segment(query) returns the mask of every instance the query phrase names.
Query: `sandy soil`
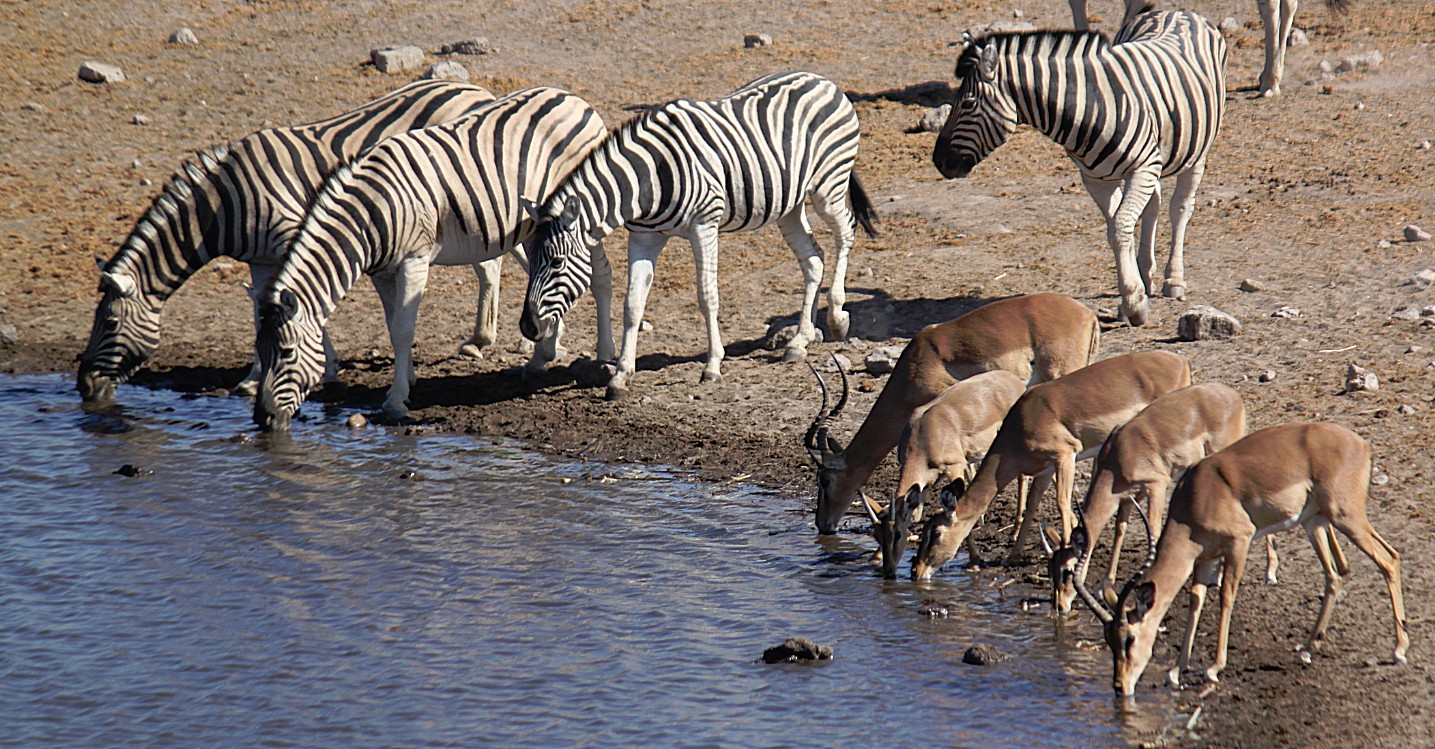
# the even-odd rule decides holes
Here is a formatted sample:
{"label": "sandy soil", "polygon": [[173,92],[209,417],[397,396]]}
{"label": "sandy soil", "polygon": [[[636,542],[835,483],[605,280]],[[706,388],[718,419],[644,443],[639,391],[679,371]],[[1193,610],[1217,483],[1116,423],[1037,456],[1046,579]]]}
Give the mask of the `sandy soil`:
{"label": "sandy soil", "polygon": [[[865,133],[859,169],[882,214],[880,239],[858,238],[851,275],[852,339],[813,349],[861,356],[994,298],[1043,290],[1065,292],[1110,315],[1115,280],[1100,218],[1058,148],[1025,130],[963,181],[944,183],[929,162],[934,135],[911,131],[925,110],[946,95],[956,40],[967,25],[1011,18],[1014,4],[781,0],[758,3],[358,1],[341,4],[220,0],[109,4],[0,0],[0,201],[0,323],[16,326],[19,342],[0,347],[3,371],[68,371],[85,341],[96,300],[93,255],[109,256],[183,156],[265,125],[309,121],[344,110],[409,80],[411,73],[382,76],[366,60],[373,46],[413,42],[435,53],[443,43],[486,35],[501,49],[494,55],[460,58],[481,83],[500,93],[536,83],[566,87],[589,99],[615,125],[634,107],[681,96],[714,97],[770,71],[807,68],[836,80],[856,102]],[[1360,4],[1341,18],[1312,2],[1298,21],[1311,43],[1291,48],[1283,99],[1251,98],[1261,59],[1261,32],[1254,4],[1202,1],[1195,8],[1217,21],[1234,14],[1227,122],[1210,161],[1188,241],[1189,301],[1155,300],[1151,325],[1105,330],[1102,356],[1159,347],[1190,357],[1198,380],[1229,382],[1245,396],[1253,428],[1291,420],[1328,419],[1351,427],[1374,442],[1379,484],[1372,490],[1371,521],[1402,553],[1413,644],[1408,668],[1366,664],[1390,656],[1388,601],[1375,566],[1358,557],[1323,655],[1304,667],[1291,654],[1313,620],[1322,583],[1314,556],[1298,535],[1285,536],[1281,586],[1244,586],[1233,629],[1231,664],[1219,689],[1186,699],[1203,708],[1197,744],[1210,746],[1399,747],[1435,744],[1428,637],[1431,606],[1431,468],[1435,351],[1431,326],[1389,319],[1397,308],[1435,303],[1435,291],[1401,282],[1434,262],[1435,243],[1405,243],[1400,229],[1411,222],[1435,229],[1435,150],[1419,148],[1435,136],[1435,4],[1420,0]],[[758,345],[772,322],[791,319],[799,305],[800,276],[776,230],[722,237],[722,320],[729,356],[721,384],[698,385],[703,343],[687,249],[677,245],[660,262],[631,399],[605,403],[591,362],[593,309],[586,301],[569,316],[574,363],[524,383],[513,369],[523,277],[507,272],[500,349],[481,362],[452,357],[471,325],[474,282],[466,269],[438,269],[422,314],[413,416],[435,428],[516,437],[546,449],[599,458],[667,462],[717,478],[747,477],[812,498],[812,475],[799,439],[817,404],[811,375]],[[235,384],[248,364],[250,335],[243,266],[219,261],[194,279],[167,307],[163,346],[136,384],[208,391]],[[348,365],[346,404],[376,409],[389,378],[390,355],[374,294],[360,287],[330,328]],[[1212,304],[1244,320],[1245,334],[1225,342],[1176,343],[1175,319],[1189,304]],[[1320,80],[1318,62],[1373,48],[1386,56],[1380,69]],[[838,432],[854,431],[884,379],[858,372],[855,399]],[[88,58],[121,65],[130,80],[111,86],[79,82],[74,72]],[[1023,0],[1023,19],[1046,27],[1069,24],[1066,2]],[[1343,395],[1344,368],[1352,360],[1379,373],[1379,392]],[[164,43],[179,25],[195,29],[197,47]],[[770,33],[770,48],[742,49],[743,33]],[[855,516],[837,544],[867,544]],[[608,240],[621,285],[623,235]],[[1120,9],[1106,1],[1092,10],[1108,26]],[[895,474],[889,461],[873,486],[886,492]],[[1093,623],[1072,623],[1079,637],[1097,638]],[[1303,310],[1295,319],[1271,317],[1284,304]],[[1244,278],[1259,280],[1264,291],[1238,292]],[[996,523],[979,540],[997,549]],[[1169,637],[1156,663],[1174,658]]]}

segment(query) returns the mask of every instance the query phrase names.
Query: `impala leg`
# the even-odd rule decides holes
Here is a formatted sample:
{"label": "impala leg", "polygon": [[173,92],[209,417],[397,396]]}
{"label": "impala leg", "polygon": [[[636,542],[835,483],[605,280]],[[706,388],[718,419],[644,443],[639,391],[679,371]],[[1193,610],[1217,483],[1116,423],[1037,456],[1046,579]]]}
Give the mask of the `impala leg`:
{"label": "impala leg", "polygon": [[1332,549],[1333,539],[1329,532],[1329,521],[1322,516],[1316,516],[1306,523],[1304,529],[1309,540],[1316,552],[1324,573],[1326,582],[1321,604],[1321,608],[1311,633],[1301,652],[1302,661],[1309,662],[1313,653],[1321,648],[1323,638],[1344,582],[1342,573],[1337,564]]}
{"label": "impala leg", "polygon": [[1018,565],[1025,559],[1025,550],[1030,542],[1030,536],[1035,524],[1041,500],[1048,487],[1053,483],[1053,471],[1045,471],[1033,479],[1031,490],[1026,499],[1026,509],[1018,524],[1015,538],[1011,549],[1006,560],[1007,565]]}
{"label": "impala leg", "polygon": [[1190,590],[1189,606],[1187,624],[1183,645],[1178,656],[1177,664],[1168,672],[1168,683],[1173,687],[1180,687],[1180,677],[1189,667],[1195,639],[1208,587],[1218,582],[1221,577],[1221,559],[1214,559],[1201,564],[1196,571]]}
{"label": "impala leg", "polygon": [[1278,563],[1277,546],[1274,535],[1267,535],[1265,541],[1267,565],[1265,579],[1266,584],[1271,585],[1276,585],[1278,581],[1277,576]]}
{"label": "impala leg", "polygon": [[655,264],[667,240],[665,235],[647,232],[630,232],[628,248],[628,283],[624,306],[624,318],[622,338],[616,371],[608,383],[607,398],[612,400],[622,397],[628,390],[628,379],[634,372],[638,334],[653,280]]}
{"label": "impala leg", "polygon": [[804,278],[803,300],[798,319],[798,333],[788,344],[784,352],[784,361],[796,361],[806,356],[808,344],[816,340],[815,316],[817,295],[820,289],[824,267],[823,254],[813,237],[804,209],[800,206],[796,210],[779,220],[778,225],[787,243],[796,257]]}
{"label": "impala leg", "polygon": [[[850,314],[843,309],[845,302],[845,279],[855,234],[855,219],[849,207],[847,189],[842,189],[840,195],[815,195],[813,205],[818,214],[823,217],[834,236],[836,248],[831,285],[829,289],[828,328],[833,340],[846,340],[850,327]],[[849,184],[847,177],[840,182],[844,187]]]}
{"label": "impala leg", "polygon": [[1080,448],[1079,444],[1075,450],[1064,451],[1058,458],[1055,476],[1056,488],[1056,500],[1058,504],[1058,510],[1062,525],[1062,541],[1063,547],[1069,543],[1071,532],[1075,525],[1075,517],[1071,503],[1075,478],[1076,458]]}
{"label": "impala leg", "polygon": [[[1032,492],[1033,476],[1022,474],[1018,479],[1015,527],[1019,529],[1025,525],[1027,521],[1029,504],[1032,500]],[[1015,541],[1017,532],[1013,531],[1012,541]],[[1038,496],[1034,501],[1039,505],[1040,497]]]}
{"label": "impala leg", "polygon": [[[1112,589],[1115,584],[1120,554],[1122,550],[1131,512],[1131,502],[1121,501],[1116,512],[1116,522],[1114,528],[1110,562],[1107,575],[1103,585],[1103,592]],[[1137,501],[1138,498],[1134,498],[1130,501]]]}
{"label": "impala leg", "polygon": [[697,275],[697,297],[699,309],[705,319],[708,336],[708,358],[700,379],[701,382],[718,382],[722,380],[721,365],[725,352],[721,339],[718,320],[719,310],[719,295],[717,279],[718,246],[717,241],[718,230],[716,222],[697,224],[690,237]]}
{"label": "impala leg", "polygon": [[1396,663],[1407,663],[1406,653],[1409,643],[1400,574],[1399,553],[1383,539],[1370,525],[1367,519],[1336,516],[1331,522],[1375,563],[1385,577],[1391,600],[1395,623],[1395,637],[1396,643],[1393,656]]}
{"label": "impala leg", "polygon": [[1184,276],[1184,247],[1186,230],[1194,210],[1196,193],[1204,175],[1204,160],[1177,176],[1172,195],[1169,218],[1171,226],[1171,249],[1167,264],[1163,293],[1168,298],[1185,299],[1186,287]]}
{"label": "impala leg", "polygon": [[1239,584],[1243,575],[1249,544],[1249,537],[1238,537],[1233,541],[1224,561],[1221,579],[1220,601],[1221,605],[1216,658],[1205,674],[1210,682],[1217,682],[1219,673],[1226,667],[1229,638],[1230,624]]}

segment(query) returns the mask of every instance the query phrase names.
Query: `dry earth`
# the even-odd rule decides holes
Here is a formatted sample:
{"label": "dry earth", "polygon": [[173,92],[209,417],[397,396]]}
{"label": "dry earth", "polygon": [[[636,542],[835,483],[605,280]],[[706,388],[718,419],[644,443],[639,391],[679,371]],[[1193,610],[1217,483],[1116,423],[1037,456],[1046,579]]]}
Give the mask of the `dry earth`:
{"label": "dry earth", "polygon": [[[910,131],[924,111],[945,96],[957,37],[970,24],[1011,18],[1014,5],[1041,27],[1069,24],[1067,4],[1054,0],[990,3],[775,0],[753,5],[710,2],[297,2],[290,0],[117,3],[0,0],[0,235],[0,322],[16,326],[19,341],[0,348],[4,371],[69,371],[85,340],[96,297],[93,255],[109,256],[182,157],[272,123],[293,124],[337,113],[405,82],[413,73],[383,76],[365,61],[371,47],[415,43],[434,54],[443,43],[483,35],[501,48],[493,55],[458,58],[496,93],[536,84],[564,86],[591,100],[615,125],[634,107],[681,96],[714,97],[769,71],[806,68],[833,78],[855,99],[865,132],[859,169],[883,216],[880,239],[858,238],[850,280],[852,339],[813,350],[846,352],[852,359],[995,298],[1042,290],[1067,292],[1099,310],[1114,308],[1114,275],[1099,216],[1056,146],[1025,130],[962,182],[943,182],[928,162],[934,136]],[[1212,746],[1403,747],[1435,744],[1431,663],[1431,473],[1435,336],[1429,326],[1389,319],[1397,308],[1435,303],[1435,290],[1401,283],[1434,262],[1435,243],[1405,243],[1400,229],[1411,222],[1435,229],[1435,151],[1419,147],[1435,137],[1435,5],[1420,0],[1364,1],[1340,17],[1311,2],[1299,22],[1311,43],[1292,48],[1283,99],[1251,98],[1262,55],[1259,19],[1253,4],[1202,0],[1195,7],[1216,21],[1233,14],[1227,121],[1209,164],[1188,243],[1189,303],[1157,300],[1148,327],[1106,329],[1102,355],[1159,347],[1189,356],[1198,379],[1230,383],[1246,397],[1253,428],[1290,420],[1330,419],[1372,440],[1381,483],[1372,492],[1371,520],[1402,553],[1413,643],[1409,667],[1365,664],[1390,655],[1388,602],[1375,566],[1358,557],[1324,655],[1305,667],[1290,654],[1313,619],[1321,586],[1315,557],[1296,535],[1287,536],[1281,586],[1246,585],[1236,616],[1230,667],[1221,686],[1203,697],[1199,744]],[[508,436],[584,456],[673,463],[716,478],[749,477],[811,498],[811,473],[798,442],[816,404],[815,387],[803,364],[784,364],[757,344],[771,323],[794,315],[800,288],[798,270],[775,230],[723,237],[723,325],[730,355],[722,384],[697,385],[703,346],[687,250],[678,245],[660,263],[631,399],[607,403],[588,366],[561,366],[532,384],[513,373],[522,274],[507,272],[501,348],[484,362],[451,358],[471,323],[474,282],[465,269],[440,269],[431,285],[420,328],[414,417],[437,428]],[[207,391],[237,382],[249,357],[249,314],[236,263],[213,263],[169,303],[160,353],[136,383]],[[389,354],[374,294],[361,287],[331,326],[347,363],[348,403],[376,409],[389,375]],[[1212,304],[1243,319],[1247,332],[1231,341],[1176,343],[1175,318],[1190,304]],[[1317,63],[1373,48],[1385,54],[1382,68],[1321,79]],[[88,58],[121,65],[129,81],[97,86],[75,80],[76,69]],[[1343,395],[1343,371],[1354,360],[1380,374],[1379,392]],[[838,431],[850,434],[884,380],[858,373],[859,393]],[[571,316],[569,348],[591,350],[593,306],[585,301]],[[192,26],[198,46],[167,45],[170,31]],[[743,50],[742,36],[770,33],[773,46]],[[1105,0],[1092,9],[1108,28],[1120,8]],[[838,543],[866,543],[857,518]],[[1304,311],[1294,320],[1270,316],[1284,304]],[[1243,278],[1260,280],[1262,292],[1237,291]],[[1077,636],[1096,638],[1095,626],[1080,621]],[[1157,663],[1174,657],[1168,637]],[[608,247],[620,259],[621,232]],[[894,478],[889,463],[876,486]]]}

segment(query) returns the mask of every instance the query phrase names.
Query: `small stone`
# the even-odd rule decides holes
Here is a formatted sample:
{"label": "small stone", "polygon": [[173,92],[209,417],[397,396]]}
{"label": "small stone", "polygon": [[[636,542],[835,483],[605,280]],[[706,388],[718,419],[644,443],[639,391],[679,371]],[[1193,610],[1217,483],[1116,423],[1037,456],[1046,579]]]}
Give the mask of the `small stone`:
{"label": "small stone", "polygon": [[1376,49],[1365,52],[1344,56],[1336,67],[1336,72],[1342,73],[1367,70],[1372,70],[1381,66],[1384,61],[1383,55]]}
{"label": "small stone", "polygon": [[151,119],[147,115],[141,114],[136,114],[132,117],[131,124],[142,126],[151,124]]}
{"label": "small stone", "polygon": [[78,76],[81,80],[94,83],[117,83],[126,81],[123,71],[118,66],[92,61],[85,61],[79,69]]}
{"label": "small stone", "polygon": [[463,55],[486,55],[498,52],[498,48],[491,44],[487,37],[478,37],[470,40],[463,40],[449,44],[443,44],[439,54],[446,55],[456,54]]}
{"label": "small stone", "polygon": [[966,33],[974,38],[996,33],[1005,33],[1036,30],[1035,24],[1025,21],[997,21],[975,25],[969,28]]}
{"label": "small stone", "polygon": [[652,323],[647,320],[642,320],[639,326],[639,331],[643,333],[648,333],[653,331],[654,327]]}
{"label": "small stone", "polygon": [[1288,305],[1283,305],[1273,312],[1271,316],[1275,318],[1286,319],[1300,318],[1303,314],[1302,310]]}
{"label": "small stone", "polygon": [[0,324],[0,345],[15,345],[19,342],[18,329],[14,324]]}
{"label": "small stone", "polygon": [[963,655],[963,663],[982,666],[991,665],[1009,660],[1009,657],[990,644],[977,644],[968,648]]}
{"label": "small stone", "polygon": [[113,472],[113,474],[129,477],[143,477],[153,475],[153,470],[132,464],[125,464]]}
{"label": "small stone", "polygon": [[868,374],[887,374],[893,371],[905,347],[901,345],[892,345],[878,348],[868,353],[864,359],[864,365]]}
{"label": "small stone", "polygon": [[197,35],[188,27],[183,27],[172,32],[168,39],[168,43],[180,45],[193,45],[198,43]]}
{"label": "small stone", "polygon": [[1318,64],[1318,69],[1323,73],[1334,73],[1334,66],[1329,60],[1321,60]]}
{"label": "small stone", "polygon": [[1243,279],[1238,288],[1243,292],[1256,292],[1264,290],[1264,284],[1256,280],[1247,278],[1248,279]]}
{"label": "small stone", "polygon": [[1419,271],[1410,277],[1405,283],[1405,285],[1417,285],[1423,287],[1435,284],[1435,269],[1426,268]]}
{"label": "small stone", "polygon": [[1398,412],[1403,415],[1412,415],[1418,412],[1416,408],[1408,404],[1403,404],[1397,407]]}
{"label": "small stone", "polygon": [[836,354],[824,360],[821,364],[816,367],[820,372],[829,372],[836,373],[839,366],[842,371],[852,371],[852,364],[849,358],[843,354]]}
{"label": "small stone", "polygon": [[934,599],[926,599],[921,606],[921,611],[923,615],[929,618],[947,618],[949,615],[949,607]]}
{"label": "small stone", "polygon": [[795,637],[784,640],[781,644],[767,648],[763,653],[761,662],[769,664],[784,663],[809,662],[833,659],[833,650],[827,646],[820,645],[806,638]]}
{"label": "small stone", "polygon": [[1180,316],[1177,325],[1177,335],[1180,340],[1189,341],[1230,338],[1241,333],[1242,327],[1239,321],[1234,317],[1213,307],[1203,305],[1199,305],[1191,308]]}
{"label": "small stone", "polygon": [[1260,374],[1258,378],[1258,382],[1267,383],[1271,382],[1276,379],[1277,375],[1274,370],[1267,369]]}
{"label": "small stone", "polygon": [[[403,480],[422,481],[423,479],[420,474],[411,469],[406,469],[399,472],[399,478]],[[405,431],[406,435],[412,434],[416,435],[420,435],[424,433],[423,431],[415,428],[410,428]]]}
{"label": "small stone", "polygon": [[797,336],[798,328],[797,324],[786,324],[780,322],[770,325],[761,345],[768,350],[778,350],[783,349]]}
{"label": "small stone", "polygon": [[1372,485],[1381,486],[1389,483],[1390,479],[1388,475],[1389,474],[1381,473],[1372,477],[1371,481]]}
{"label": "small stone", "polygon": [[425,55],[421,48],[410,45],[377,48],[371,51],[371,59],[376,68],[382,73],[396,72],[421,67]]}
{"label": "small stone", "polygon": [[1412,322],[1420,319],[1420,310],[1414,307],[1402,307],[1391,314],[1391,319],[1406,322]]}
{"label": "small stone", "polygon": [[1419,146],[1419,150],[1429,150],[1432,148],[1432,144],[1430,140],[1423,140]]}
{"label": "small stone", "polygon": [[1332,95],[1335,90],[1334,86],[1331,84],[1323,84],[1320,88],[1320,93],[1323,95]]}
{"label": "small stone", "polygon": [[1288,36],[1288,46],[1304,46],[1309,44],[1309,39],[1307,34],[1303,29],[1292,27]]}
{"label": "small stone", "polygon": [[131,162],[130,167],[132,170],[136,170],[140,169],[144,166],[141,161],[136,159]]}
{"label": "small stone", "polygon": [[1239,30],[1240,26],[1237,20],[1233,17],[1227,15],[1220,23],[1218,28],[1225,33],[1234,33]]}
{"label": "small stone", "polygon": [[430,66],[423,76],[424,79],[466,82],[470,80],[470,73],[463,64],[452,60],[445,60]]}
{"label": "small stone", "polygon": [[1360,111],[1366,108],[1363,102],[1356,102],[1352,108],[1356,111]]}
{"label": "small stone", "polygon": [[40,103],[34,102],[28,102],[21,106],[23,110],[35,112],[42,112],[46,111],[46,107]]}
{"label": "small stone", "polygon": [[1384,239],[1380,239],[1376,244],[1376,249],[1388,249],[1393,246],[1391,242]]}
{"label": "small stone", "polygon": [[950,115],[951,109],[951,104],[944,104],[926,111],[922,117],[918,125],[919,130],[925,132],[939,132]]}
{"label": "small stone", "polygon": [[1022,10],[1018,8],[1012,8],[1012,18],[1017,19],[1023,18],[1024,14]]}
{"label": "small stone", "polygon": [[368,419],[362,414],[356,413],[347,418],[346,425],[350,430],[360,430],[365,429],[368,425]]}
{"label": "small stone", "polygon": [[1379,383],[1377,374],[1359,366],[1352,362],[1348,366],[1345,383],[1345,392],[1374,392],[1379,390]]}
{"label": "small stone", "polygon": [[1406,226],[1403,231],[1404,241],[1411,242],[1416,242],[1429,241],[1432,235],[1416,225],[1412,224]]}
{"label": "small stone", "polygon": [[1420,317],[1425,318],[1435,317],[1435,305],[1428,305],[1420,308]]}
{"label": "small stone", "polygon": [[754,34],[745,34],[743,42],[745,48],[756,48],[769,46],[774,42],[769,34],[761,33]]}

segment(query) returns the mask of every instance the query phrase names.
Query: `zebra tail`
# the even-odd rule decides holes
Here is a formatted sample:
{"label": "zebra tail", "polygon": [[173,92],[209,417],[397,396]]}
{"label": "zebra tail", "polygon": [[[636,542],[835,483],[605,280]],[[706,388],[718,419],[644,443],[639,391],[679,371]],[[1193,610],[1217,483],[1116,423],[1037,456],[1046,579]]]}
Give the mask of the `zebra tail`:
{"label": "zebra tail", "polygon": [[1326,0],[1325,4],[1329,11],[1336,13],[1344,13],[1349,11],[1355,0]]}
{"label": "zebra tail", "polygon": [[851,174],[849,181],[849,195],[854,216],[861,225],[869,237],[877,237],[878,233],[874,226],[877,219],[877,214],[855,170]]}

